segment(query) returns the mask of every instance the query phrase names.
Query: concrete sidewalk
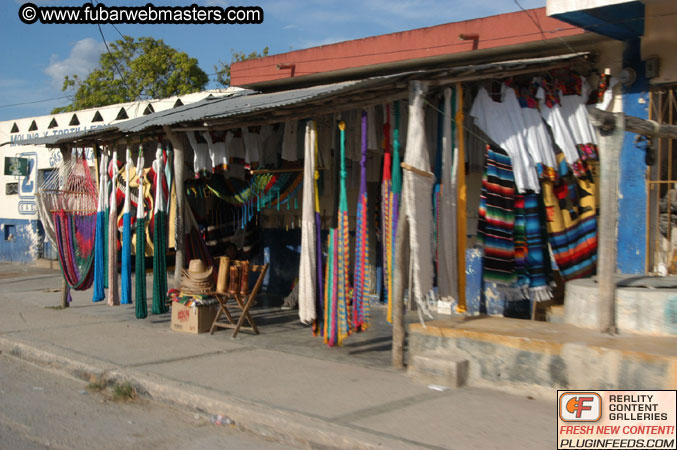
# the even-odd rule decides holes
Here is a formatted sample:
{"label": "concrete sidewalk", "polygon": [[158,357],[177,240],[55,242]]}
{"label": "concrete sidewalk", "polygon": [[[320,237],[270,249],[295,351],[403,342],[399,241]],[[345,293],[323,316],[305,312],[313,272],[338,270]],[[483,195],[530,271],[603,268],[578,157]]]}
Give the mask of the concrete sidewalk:
{"label": "concrete sidewalk", "polygon": [[[87,381],[94,377],[113,383],[122,380],[130,381],[140,393],[202,412],[227,416],[244,429],[300,448],[377,448],[532,449],[555,448],[555,391],[549,401],[475,388],[439,391],[414,383],[404,373],[388,369],[389,344],[383,328],[350,337],[343,349],[329,349],[289,315],[270,308],[259,308],[261,336],[242,334],[235,341],[227,331],[198,335],[180,334],[169,329],[169,315],[151,316],[145,320],[134,319],[134,305],[113,307],[91,303],[91,291],[74,293],[72,306],[65,310],[52,309],[59,301],[60,274],[53,270],[0,263],[0,352],[58,370]],[[375,321],[382,320],[382,311],[375,310]]]}

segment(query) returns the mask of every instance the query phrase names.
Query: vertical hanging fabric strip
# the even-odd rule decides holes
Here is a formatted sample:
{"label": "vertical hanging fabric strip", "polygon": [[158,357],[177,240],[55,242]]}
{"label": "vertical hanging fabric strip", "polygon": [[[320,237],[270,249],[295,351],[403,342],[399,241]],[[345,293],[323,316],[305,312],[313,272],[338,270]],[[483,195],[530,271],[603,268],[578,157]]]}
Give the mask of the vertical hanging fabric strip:
{"label": "vertical hanging fabric strip", "polygon": [[109,252],[109,217],[110,213],[109,194],[109,188],[111,183],[108,171],[108,155],[106,152],[105,158],[106,164],[104,172],[104,203],[103,207],[104,211],[104,226],[102,229],[103,233],[103,262],[104,260],[103,271],[104,275],[103,282],[104,289],[109,288],[109,273],[108,268],[109,262],[108,258]]}
{"label": "vertical hanging fabric strip", "polygon": [[381,189],[381,240],[383,264],[383,284],[384,300],[386,304],[390,305],[391,290],[390,279],[392,272],[392,246],[390,245],[392,236],[391,220],[392,208],[391,202],[392,198],[391,190],[392,180],[391,170],[392,162],[392,151],[390,143],[390,105],[386,105],[385,110],[385,122],[383,126],[383,130],[384,140],[383,145],[384,149],[383,170]]}
{"label": "vertical hanging fabric strip", "polygon": [[368,327],[369,305],[369,283],[367,271],[369,266],[369,252],[368,231],[367,227],[369,223],[366,172],[367,150],[367,113],[363,110],[361,120],[362,139],[361,144],[361,157],[360,164],[361,168],[360,189],[358,196],[356,217],[355,260],[352,305],[352,326],[354,330],[364,330]]}
{"label": "vertical hanging fabric strip", "polygon": [[108,219],[108,268],[108,278],[109,290],[107,303],[111,306],[119,305],[118,270],[118,251],[117,247],[118,241],[117,216],[117,203],[116,192],[117,188],[116,183],[118,171],[117,156],[117,151],[114,151],[111,163],[110,174],[112,185],[110,196]]}
{"label": "vertical hanging fabric strip", "polygon": [[301,250],[299,269],[299,279],[298,300],[300,321],[305,324],[311,324],[316,318],[316,247],[316,237],[314,181],[315,167],[315,151],[314,144],[315,130],[313,121],[307,121],[306,126],[304,144],[304,170],[303,175],[304,179],[302,205]]}
{"label": "vertical hanging fabric strip", "polygon": [[[392,323],[393,301],[392,294],[394,290],[395,257],[395,248],[397,229],[399,214],[399,207],[402,189],[402,175],[400,151],[400,100],[394,102],[393,106],[394,112],[393,145],[392,168],[391,173],[392,179],[390,199],[390,226],[391,232],[389,246],[391,264],[389,271],[389,291],[391,294],[388,299],[387,318],[388,323]],[[403,299],[399,299],[396,301],[403,301]]]}
{"label": "vertical hanging fabric strip", "polygon": [[313,326],[313,331],[315,335],[322,330],[323,306],[324,279],[323,274],[322,241],[321,233],[322,221],[320,209],[319,192],[319,188],[318,184],[320,177],[320,173],[318,168],[319,152],[317,132],[316,131],[314,141],[315,168],[313,181],[314,191],[314,205],[316,232],[316,272],[317,276],[316,283],[316,319]]}
{"label": "vertical hanging fabric strip", "polygon": [[142,319],[147,317],[146,279],[145,262],[145,218],[143,188],[143,176],[144,160],[142,151],[140,151],[137,166],[139,193],[137,206],[136,227],[136,244],[135,267],[135,314],[137,319]]}
{"label": "vertical hanging fabric strip", "polygon": [[125,187],[125,197],[123,211],[123,229],[122,242],[121,265],[121,304],[132,304],[131,273],[131,185],[131,180],[130,180],[132,159],[131,161],[131,150],[128,148],[126,152],[125,177],[126,186]]}
{"label": "vertical hanging fabric strip", "polygon": [[152,314],[162,314],[168,311],[166,303],[167,287],[166,252],[166,217],[163,202],[163,171],[162,154],[159,149],[156,153],[156,161],[154,165],[157,179],[156,184],[154,230],[153,238],[154,244],[153,269],[153,291]]}
{"label": "vertical hanging fabric strip", "polygon": [[467,197],[465,173],[465,158],[464,135],[463,123],[464,119],[463,106],[463,89],[461,83],[457,83],[455,91],[456,99],[456,111],[455,116],[457,148],[456,152],[458,155],[456,168],[457,182],[457,206],[456,210],[457,228],[457,246],[458,256],[457,260],[458,280],[458,312],[462,313],[467,310],[466,303],[466,263],[467,231]]}
{"label": "vertical hanging fabric strip", "polygon": [[349,246],[350,242],[349,237],[348,205],[347,200],[346,186],[345,149],[345,134],[346,124],[342,120],[339,125],[340,135],[340,147],[341,161],[338,221],[338,244],[337,248],[338,256],[338,291],[337,308],[338,316],[336,345],[341,346],[345,338],[349,335],[350,331],[349,325],[350,321],[350,307],[348,303],[349,295]]}
{"label": "vertical hanging fabric strip", "polygon": [[443,109],[444,115],[442,131],[442,159],[440,204],[438,213],[439,223],[437,248],[438,256],[438,269],[437,276],[439,297],[442,301],[458,303],[457,240],[457,179],[458,151],[453,150],[454,145],[452,130],[452,123],[455,119],[452,114],[452,89],[447,87],[444,91],[444,104]]}
{"label": "vertical hanging fabric strip", "polygon": [[107,159],[105,155],[101,156],[99,175],[99,195],[97,209],[96,227],[95,236],[94,285],[92,301],[96,303],[105,299],[104,280],[106,278],[105,267],[105,241],[104,234],[106,231],[105,197],[107,196],[107,181],[106,177],[107,167]]}

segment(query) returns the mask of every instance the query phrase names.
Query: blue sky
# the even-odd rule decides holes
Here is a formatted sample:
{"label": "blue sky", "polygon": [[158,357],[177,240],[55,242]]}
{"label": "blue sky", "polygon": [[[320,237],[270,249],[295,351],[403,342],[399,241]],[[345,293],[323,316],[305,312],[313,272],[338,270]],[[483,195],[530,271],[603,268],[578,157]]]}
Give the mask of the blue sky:
{"label": "blue sky", "polygon": [[[435,25],[520,10],[514,0],[445,0],[343,0],[339,2],[323,0],[265,0],[241,2],[222,0],[199,0],[184,2],[169,0],[154,0],[154,4],[170,6],[192,4],[225,6],[232,5],[258,5],[264,9],[264,24],[255,25],[116,25],[121,34],[136,36],[149,36],[159,39],[197,59],[204,72],[211,73],[219,60],[230,61],[231,50],[247,52],[258,51],[268,46],[273,54],[341,41]],[[54,107],[68,104],[67,99],[13,106],[6,105],[32,102],[64,96],[61,86],[65,75],[74,74],[84,76],[97,64],[99,53],[106,50],[96,25],[63,25],[23,24],[18,17],[18,10],[24,0],[1,0],[0,5],[0,121],[46,114]],[[29,0],[38,5],[79,6],[88,1],[58,0]],[[120,34],[110,25],[102,25],[102,30],[107,41],[119,40]],[[140,5],[147,2],[117,0],[100,0],[108,6]],[[527,9],[545,6],[545,0],[519,0],[520,5]],[[219,87],[211,81],[207,88]]]}

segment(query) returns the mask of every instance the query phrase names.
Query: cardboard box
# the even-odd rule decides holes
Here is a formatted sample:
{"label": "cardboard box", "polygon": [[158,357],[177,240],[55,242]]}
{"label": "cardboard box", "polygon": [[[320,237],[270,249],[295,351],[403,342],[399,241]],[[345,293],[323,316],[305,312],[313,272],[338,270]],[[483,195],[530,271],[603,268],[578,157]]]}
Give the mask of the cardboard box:
{"label": "cardboard box", "polygon": [[187,307],[180,303],[176,302],[172,302],[171,330],[195,334],[209,332],[218,310],[217,304],[207,306],[193,307]]}

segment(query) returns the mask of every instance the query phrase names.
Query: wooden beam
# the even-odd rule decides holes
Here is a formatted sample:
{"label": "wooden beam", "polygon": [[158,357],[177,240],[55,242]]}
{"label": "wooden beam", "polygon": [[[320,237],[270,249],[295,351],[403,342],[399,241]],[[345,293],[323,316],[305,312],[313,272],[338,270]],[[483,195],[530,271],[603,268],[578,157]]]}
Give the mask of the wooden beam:
{"label": "wooden beam", "polygon": [[[670,125],[660,124],[654,121],[625,115],[625,130],[646,136],[662,138],[677,139],[677,125]],[[614,113],[609,112],[598,109],[593,105],[588,107],[588,111],[592,124],[604,131],[612,131],[617,125]]]}

